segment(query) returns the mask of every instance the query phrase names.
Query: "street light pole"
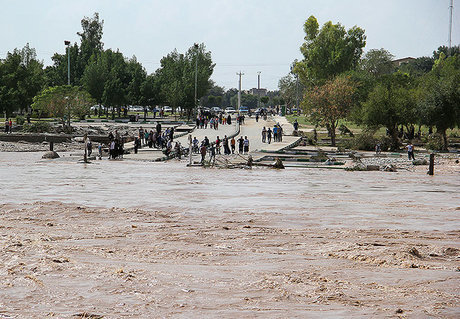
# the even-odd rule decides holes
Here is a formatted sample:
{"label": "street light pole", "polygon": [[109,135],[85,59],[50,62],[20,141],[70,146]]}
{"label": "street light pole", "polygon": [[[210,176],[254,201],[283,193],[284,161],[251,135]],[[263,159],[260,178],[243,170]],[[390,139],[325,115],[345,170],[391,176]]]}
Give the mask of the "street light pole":
{"label": "street light pole", "polygon": [[199,46],[196,42],[194,45],[195,49],[195,82],[194,101],[194,106],[196,109],[197,103],[197,75],[198,57],[198,52]]}
{"label": "street light pole", "polygon": [[70,41],[65,40],[64,42],[67,47],[68,65],[68,84],[70,87]]}
{"label": "street light pole", "polygon": [[240,111],[241,103],[241,83],[242,75],[243,75],[245,74],[240,71],[240,72],[236,74],[239,76],[239,81],[238,98],[238,102],[237,109],[238,113]]}
{"label": "street light pole", "polygon": [[260,108],[260,76],[261,72],[260,71],[256,73],[258,73],[258,108]]}

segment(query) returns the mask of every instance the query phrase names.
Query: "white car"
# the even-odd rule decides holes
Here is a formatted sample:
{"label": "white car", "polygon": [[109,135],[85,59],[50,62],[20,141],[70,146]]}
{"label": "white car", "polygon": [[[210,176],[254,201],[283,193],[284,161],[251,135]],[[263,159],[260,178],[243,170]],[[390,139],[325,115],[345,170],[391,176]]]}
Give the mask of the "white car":
{"label": "white car", "polygon": [[211,110],[212,111],[216,113],[218,113],[222,112],[222,109],[219,107],[212,107]]}
{"label": "white car", "polygon": [[172,112],[172,108],[169,106],[164,106],[163,109],[164,112]]}
{"label": "white car", "polygon": [[225,110],[226,113],[228,114],[232,114],[236,113],[236,112],[235,108],[231,107],[227,107]]}

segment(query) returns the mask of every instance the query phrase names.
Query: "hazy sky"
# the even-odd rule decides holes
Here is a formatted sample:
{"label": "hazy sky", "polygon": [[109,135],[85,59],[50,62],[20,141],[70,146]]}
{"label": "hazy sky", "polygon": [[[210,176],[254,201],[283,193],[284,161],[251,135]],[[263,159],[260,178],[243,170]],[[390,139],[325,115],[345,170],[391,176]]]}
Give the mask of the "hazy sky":
{"label": "hazy sky", "polygon": [[[27,43],[36,50],[39,58],[47,65],[51,64],[51,57],[54,52],[65,53],[64,39],[79,43],[77,32],[81,31],[80,19],[98,12],[104,21],[103,38],[104,48],[118,49],[127,57],[136,56],[150,74],[157,69],[161,58],[176,48],[182,53],[196,42],[204,42],[216,65],[212,80],[228,89],[238,85],[237,71],[244,72],[242,89],[257,87],[257,72],[261,71],[261,86],[272,90],[277,88],[279,78],[288,74],[292,60],[302,58],[299,49],[304,37],[303,23],[310,15],[314,15],[321,25],[330,20],[334,23],[341,22],[347,29],[355,25],[364,29],[367,37],[366,49],[385,48],[398,58],[407,57],[431,56],[433,51],[441,45],[448,45],[449,0],[239,0],[95,0],[0,0],[0,57],[5,58],[6,52],[22,47]],[[460,3],[454,3],[454,22],[452,42],[454,46],[460,44]]]}

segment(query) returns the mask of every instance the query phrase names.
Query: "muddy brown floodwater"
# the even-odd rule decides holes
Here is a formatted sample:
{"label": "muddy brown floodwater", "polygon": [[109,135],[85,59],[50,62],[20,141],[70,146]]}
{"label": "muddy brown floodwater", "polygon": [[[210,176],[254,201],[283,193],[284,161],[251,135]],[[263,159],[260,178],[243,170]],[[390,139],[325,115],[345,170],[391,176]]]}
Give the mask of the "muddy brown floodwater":
{"label": "muddy brown floodwater", "polygon": [[42,153],[0,153],[1,192],[0,197],[0,318],[212,318],[216,317],[237,318],[382,318],[458,318],[460,314],[460,180],[457,168],[430,178],[424,171],[374,172],[347,172],[339,170],[301,169],[271,170],[266,169],[238,170],[186,168],[185,162],[155,163],[104,160],[88,164],[76,163],[77,157],[68,155],[57,161],[40,160]]}

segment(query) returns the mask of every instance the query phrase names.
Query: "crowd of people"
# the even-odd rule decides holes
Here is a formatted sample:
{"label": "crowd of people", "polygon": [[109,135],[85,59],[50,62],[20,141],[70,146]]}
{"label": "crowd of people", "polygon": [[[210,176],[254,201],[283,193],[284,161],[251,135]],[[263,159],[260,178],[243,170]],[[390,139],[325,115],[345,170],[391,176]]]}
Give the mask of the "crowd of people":
{"label": "crowd of people", "polygon": [[[206,135],[200,144],[199,140],[195,137],[193,138],[192,143],[192,151],[201,155],[201,164],[205,160],[206,154],[209,153],[209,157],[210,161],[215,159],[216,154],[222,154],[222,150],[224,155],[237,154],[249,154],[249,145],[250,145],[248,137],[246,135],[245,137],[241,136],[236,141],[234,136],[230,139],[225,135],[223,139],[220,139],[218,135],[214,142],[211,142]],[[238,143],[238,150],[236,150],[236,146]]]}
{"label": "crowd of people", "polygon": [[169,155],[172,150],[172,145],[174,137],[174,127],[169,127],[162,131],[162,127],[160,122],[158,122],[155,127],[155,130],[145,130],[141,126],[138,131],[138,135],[134,138],[134,149],[135,153],[144,146],[148,146],[150,148],[154,148],[163,149],[165,154]]}
{"label": "crowd of people", "polygon": [[12,132],[12,120],[10,119],[6,119],[5,122],[5,128],[4,132],[7,133],[7,134]]}
{"label": "crowd of people", "polygon": [[110,132],[108,136],[110,142],[109,143],[109,159],[115,159],[119,157],[123,158],[124,150],[124,138],[120,136],[118,130],[115,130],[115,133]]}
{"label": "crowd of people", "polygon": [[201,129],[207,129],[209,124],[210,129],[211,128],[217,130],[220,124],[221,125],[231,125],[232,123],[231,115],[225,116],[225,115],[221,113],[218,115],[216,115],[210,112],[202,112],[197,116],[196,121],[196,128]]}
{"label": "crowd of people", "polygon": [[282,138],[283,130],[282,126],[278,123],[273,126],[273,129],[269,128],[263,127],[262,132],[262,142],[270,144],[272,142],[272,138],[273,138],[273,142],[282,142]]}

